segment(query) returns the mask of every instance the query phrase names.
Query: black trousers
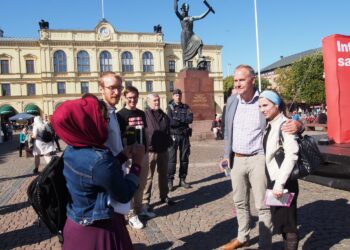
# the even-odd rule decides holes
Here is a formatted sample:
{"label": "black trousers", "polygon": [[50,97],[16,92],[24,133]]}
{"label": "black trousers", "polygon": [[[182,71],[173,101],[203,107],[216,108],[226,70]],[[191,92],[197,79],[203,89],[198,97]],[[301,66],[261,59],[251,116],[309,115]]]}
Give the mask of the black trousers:
{"label": "black trousers", "polygon": [[179,148],[180,154],[180,161],[179,178],[181,179],[185,179],[187,175],[188,171],[189,158],[190,152],[190,143],[189,136],[179,135],[172,135],[173,140],[173,144],[168,150],[169,154],[168,171],[168,180],[173,180],[176,172],[177,155],[177,151]]}
{"label": "black trousers", "polygon": [[22,150],[25,149],[25,143],[20,143],[19,148],[19,157],[22,157]]}

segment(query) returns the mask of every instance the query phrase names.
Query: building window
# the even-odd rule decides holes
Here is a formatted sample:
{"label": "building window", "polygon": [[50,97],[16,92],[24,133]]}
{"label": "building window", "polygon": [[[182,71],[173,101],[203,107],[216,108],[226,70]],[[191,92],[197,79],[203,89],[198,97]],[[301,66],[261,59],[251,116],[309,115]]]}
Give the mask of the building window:
{"label": "building window", "polygon": [[54,59],[54,72],[56,73],[60,73],[67,72],[67,64],[66,55],[64,51],[60,50],[58,52],[57,50],[54,54],[53,61]]}
{"label": "building window", "polygon": [[143,63],[143,72],[153,72],[154,70],[153,60],[153,56],[152,53],[148,52],[145,52],[142,57]]}
{"label": "building window", "polygon": [[89,83],[87,82],[81,82],[81,93],[84,94],[89,93]]}
{"label": "building window", "polygon": [[27,74],[31,74],[34,73],[34,60],[26,60],[26,72]]}
{"label": "building window", "polygon": [[207,68],[206,68],[208,72],[211,72],[211,62],[209,61],[207,61]]}
{"label": "building window", "polygon": [[188,64],[188,68],[193,68],[193,61],[189,61],[187,62]]}
{"label": "building window", "polygon": [[10,84],[8,83],[3,83],[2,85],[1,83],[1,88],[2,96],[11,96]]}
{"label": "building window", "polygon": [[146,81],[146,92],[153,92],[153,81]]}
{"label": "building window", "polygon": [[170,60],[168,66],[169,68],[169,72],[175,72],[175,61],[174,60]]}
{"label": "building window", "polygon": [[0,74],[9,74],[9,61],[7,60],[0,60]]}
{"label": "building window", "polygon": [[173,81],[169,81],[169,91],[172,92],[174,91],[174,85]]}
{"label": "building window", "polygon": [[31,84],[27,84],[27,96],[34,96],[36,95],[36,91],[35,84],[33,83],[29,83]]}
{"label": "building window", "polygon": [[66,87],[65,82],[57,82],[57,93],[60,94],[65,94],[66,92]]}
{"label": "building window", "polygon": [[127,51],[122,53],[122,72],[133,72],[134,68],[133,70],[133,58],[131,53]]}
{"label": "building window", "polygon": [[77,68],[78,72],[90,72],[90,65],[89,54],[85,51],[79,51],[77,55]]}
{"label": "building window", "polygon": [[132,86],[132,81],[125,81],[125,87],[129,87]]}
{"label": "building window", "polygon": [[102,51],[100,55],[100,72],[103,72],[112,71],[112,58],[110,52],[106,51]]}

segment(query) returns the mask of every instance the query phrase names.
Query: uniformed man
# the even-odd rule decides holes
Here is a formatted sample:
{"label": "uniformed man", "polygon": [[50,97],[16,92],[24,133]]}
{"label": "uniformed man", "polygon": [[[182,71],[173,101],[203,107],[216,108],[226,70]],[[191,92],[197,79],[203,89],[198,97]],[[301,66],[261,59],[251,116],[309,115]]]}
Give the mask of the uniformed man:
{"label": "uniformed man", "polygon": [[173,100],[169,104],[167,108],[167,114],[170,120],[170,134],[172,138],[173,142],[172,146],[169,149],[168,176],[168,183],[169,191],[174,191],[173,182],[176,171],[177,151],[178,147],[180,151],[179,187],[188,188],[192,187],[185,181],[187,175],[188,169],[190,150],[190,142],[189,138],[192,134],[192,130],[189,126],[193,121],[193,115],[188,105],[181,102],[182,98],[182,93],[180,89],[175,89],[173,93]]}

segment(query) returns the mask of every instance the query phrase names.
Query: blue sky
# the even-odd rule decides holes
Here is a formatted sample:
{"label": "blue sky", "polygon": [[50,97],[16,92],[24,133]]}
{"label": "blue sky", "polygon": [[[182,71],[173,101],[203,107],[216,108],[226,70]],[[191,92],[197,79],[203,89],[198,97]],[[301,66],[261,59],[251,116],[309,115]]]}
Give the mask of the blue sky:
{"label": "blue sky", "polygon": [[[349,16],[350,0],[257,0],[260,44],[260,64],[262,68],[276,61],[282,56],[286,56],[322,46],[322,38],[334,34],[350,35],[350,20]],[[204,44],[222,45],[223,74],[231,73],[235,66],[242,63],[249,64],[257,69],[255,37],[254,0],[208,0],[215,10],[217,14],[210,13],[205,19],[195,22],[194,31],[203,40]],[[101,0],[33,0],[29,1],[17,0],[2,0],[0,9],[1,13],[0,26],[8,37],[27,37],[38,38],[38,20],[44,19],[50,22],[50,29],[72,29],[93,30],[102,17],[101,10]],[[165,42],[179,42],[181,29],[180,24],[173,10],[173,0],[104,0],[105,10],[105,17],[114,27],[117,31],[144,32],[153,32],[153,25],[162,24]],[[199,15],[207,9],[201,0],[186,0],[190,5],[190,15]],[[185,1],[179,0],[179,6]]]}

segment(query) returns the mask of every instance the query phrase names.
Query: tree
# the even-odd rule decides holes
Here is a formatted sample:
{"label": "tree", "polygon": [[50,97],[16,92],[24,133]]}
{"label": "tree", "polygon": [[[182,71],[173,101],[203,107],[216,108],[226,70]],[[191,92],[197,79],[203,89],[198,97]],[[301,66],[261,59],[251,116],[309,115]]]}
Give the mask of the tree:
{"label": "tree", "polygon": [[[262,91],[271,87],[271,86],[270,82],[266,79],[265,78],[261,78],[261,91]],[[256,89],[259,89],[258,75],[257,77],[256,75],[255,85]]]}
{"label": "tree", "polygon": [[323,65],[323,58],[321,53],[315,53],[315,54],[301,58],[299,61],[297,61],[290,66],[285,68],[276,70],[276,74],[279,76],[274,80],[277,82],[279,90],[284,98],[288,101],[299,103],[305,103],[308,105],[312,105],[325,103],[325,85],[323,75],[324,70]]}
{"label": "tree", "polygon": [[[224,86],[224,102],[226,103],[227,98],[231,95],[231,89],[232,91],[233,85],[233,76],[227,76],[229,77],[225,77],[223,81],[224,85],[223,88]],[[230,93],[228,93],[229,91]]]}

